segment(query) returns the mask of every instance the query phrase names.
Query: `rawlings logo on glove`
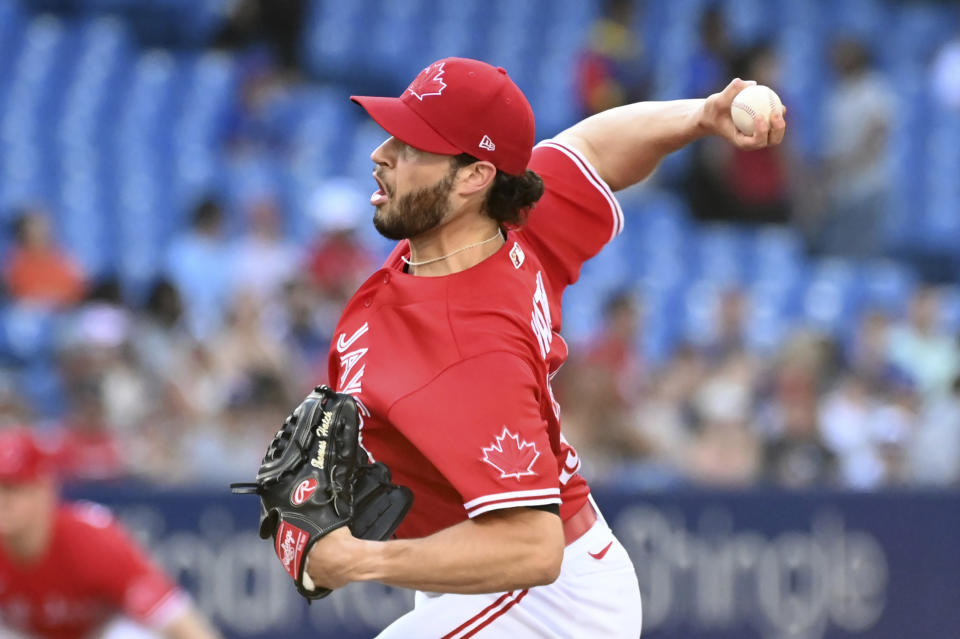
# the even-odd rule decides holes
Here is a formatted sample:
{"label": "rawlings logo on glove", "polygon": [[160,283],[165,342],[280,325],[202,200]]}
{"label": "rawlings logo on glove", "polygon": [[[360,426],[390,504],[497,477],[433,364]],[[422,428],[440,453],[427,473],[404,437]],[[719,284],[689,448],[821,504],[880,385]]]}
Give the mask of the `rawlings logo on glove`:
{"label": "rawlings logo on glove", "polygon": [[288,417],[269,445],[254,483],[231,483],[234,494],[259,494],[261,502],[260,536],[265,539],[273,537],[275,552],[301,594],[311,600],[330,594],[330,589],[315,588],[305,571],[306,557],[313,543],[335,529],[347,525],[355,536],[371,540],[385,540],[393,534],[412,504],[412,494],[409,489],[392,484],[389,469],[382,463],[370,464],[368,455],[358,443],[359,421],[356,403],[350,395],[337,393],[325,386],[318,386]]}
{"label": "rawlings logo on glove", "polygon": [[317,480],[313,478],[302,480],[294,489],[291,495],[291,505],[297,506],[301,505],[315,493],[318,486]]}
{"label": "rawlings logo on glove", "polygon": [[293,579],[297,579],[300,572],[300,561],[309,539],[309,534],[293,526],[281,521],[276,537],[277,544],[276,552],[286,570]]}

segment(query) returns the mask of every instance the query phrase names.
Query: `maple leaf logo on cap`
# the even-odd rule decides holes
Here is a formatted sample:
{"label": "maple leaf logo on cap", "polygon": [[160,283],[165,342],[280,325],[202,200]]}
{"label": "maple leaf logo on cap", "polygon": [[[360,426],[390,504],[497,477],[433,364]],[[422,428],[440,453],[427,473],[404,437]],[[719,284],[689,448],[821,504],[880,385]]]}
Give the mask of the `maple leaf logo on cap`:
{"label": "maple leaf logo on cap", "polygon": [[520,439],[519,435],[512,434],[505,426],[502,434],[496,438],[492,446],[481,448],[484,455],[483,460],[501,472],[500,478],[514,477],[518,480],[524,476],[532,476],[538,474],[533,470],[533,466],[540,454],[534,444]]}
{"label": "maple leaf logo on cap", "polygon": [[445,63],[441,62],[427,67],[419,74],[407,89],[411,94],[421,101],[428,96],[440,96],[447,85],[443,80]]}

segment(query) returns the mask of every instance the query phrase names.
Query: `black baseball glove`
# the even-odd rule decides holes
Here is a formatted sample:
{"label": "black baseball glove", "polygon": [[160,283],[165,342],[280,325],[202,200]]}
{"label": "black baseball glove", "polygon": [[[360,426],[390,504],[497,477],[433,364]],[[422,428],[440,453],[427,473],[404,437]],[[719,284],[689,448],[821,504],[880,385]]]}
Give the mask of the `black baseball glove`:
{"label": "black baseball glove", "polygon": [[350,395],[337,393],[325,386],[318,386],[287,418],[269,446],[254,483],[235,483],[230,486],[235,494],[259,494],[261,501],[260,537],[273,538],[275,551],[301,594],[309,600],[324,597],[332,591],[325,588],[315,588],[305,570],[306,558],[313,543],[337,528],[348,525],[354,536],[370,540],[385,540],[391,536],[410,508],[413,498],[410,489],[392,484],[389,470],[383,463],[370,463],[368,455],[359,444],[359,416],[356,403]]}

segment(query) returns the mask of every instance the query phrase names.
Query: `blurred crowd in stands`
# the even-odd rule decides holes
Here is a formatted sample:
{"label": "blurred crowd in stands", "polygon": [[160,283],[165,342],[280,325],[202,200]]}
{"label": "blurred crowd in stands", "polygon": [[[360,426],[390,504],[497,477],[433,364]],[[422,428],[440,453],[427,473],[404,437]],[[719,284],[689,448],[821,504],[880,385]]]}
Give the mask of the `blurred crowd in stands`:
{"label": "blurred crowd in stands", "polygon": [[772,357],[760,358],[744,344],[744,297],[736,288],[726,292],[719,307],[714,338],[706,343],[682,345],[664,364],[650,369],[637,355],[636,341],[642,333],[642,303],[628,295],[613,296],[607,307],[606,323],[590,343],[576,347],[562,374],[557,376],[557,397],[564,409],[564,430],[581,448],[587,471],[599,479],[660,488],[690,482],[729,486],[760,484],[785,487],[838,486],[859,489],[912,485],[955,485],[960,479],[960,352],[955,335],[944,334],[936,327],[937,291],[931,287],[917,291],[906,318],[892,318],[878,312],[866,314],[849,349],[827,336],[797,327]]}
{"label": "blurred crowd in stands", "polygon": [[[162,274],[143,299],[129,300],[116,280],[91,280],[57,241],[41,200],[18,211],[3,250],[3,283],[9,304],[55,311],[55,360],[62,407],[38,406],[13,383],[16,364],[0,370],[0,420],[37,425],[58,454],[67,479],[113,479],[133,476],[164,483],[207,482],[221,485],[248,477],[258,464],[265,445],[292,406],[313,386],[326,381],[328,345],[342,305],[382,258],[382,245],[369,241],[369,185],[343,179],[317,185],[315,235],[291,239],[282,204],[267,191],[245,201],[240,231],[225,228],[223,203],[216,192],[194,206],[190,226],[168,245]],[[938,290],[936,281],[917,289],[903,317],[868,309],[851,340],[843,340],[796,325],[772,355],[753,352],[744,340],[747,296],[733,285],[722,294],[710,342],[681,344],[664,362],[648,363],[642,357],[644,302],[633,289],[612,295],[594,335],[571,345],[571,357],[554,381],[566,435],[584,458],[583,472],[592,480],[654,489],[682,485],[878,488],[911,485],[958,486],[960,472],[960,341],[938,325]],[[654,177],[665,188],[680,189],[697,220],[791,225],[805,236],[810,253],[859,257],[879,255],[889,195],[885,149],[896,107],[896,92],[876,69],[864,44],[842,39],[833,48],[834,90],[827,96],[823,159],[815,166],[798,162],[789,145],[754,153],[742,153],[714,139],[698,143],[682,175]],[[583,115],[650,96],[651,77],[641,36],[632,29],[637,3],[614,0],[594,27],[575,71]],[[263,36],[240,10],[221,36],[221,45],[241,47],[266,36],[282,43],[237,98],[245,103],[223,142],[223,154],[260,153],[272,143],[257,113],[278,87],[297,82],[296,52],[283,48],[296,24],[270,22]],[[719,11],[707,9],[700,21],[700,43],[686,95],[707,95],[738,75],[777,87],[778,59],[769,42],[733,49]],[[960,35],[930,63],[933,92],[944,108],[960,109]],[[266,4],[241,1],[240,9]]]}

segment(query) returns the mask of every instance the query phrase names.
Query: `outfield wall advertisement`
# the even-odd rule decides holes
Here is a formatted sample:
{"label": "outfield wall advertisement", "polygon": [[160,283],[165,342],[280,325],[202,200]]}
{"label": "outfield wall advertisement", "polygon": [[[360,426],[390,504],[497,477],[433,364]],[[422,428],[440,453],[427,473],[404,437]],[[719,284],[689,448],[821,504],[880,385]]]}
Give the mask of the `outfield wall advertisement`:
{"label": "outfield wall advertisement", "polygon": [[[707,492],[689,491],[643,494],[598,490],[594,494],[606,518],[635,561],[644,601],[644,637],[651,639],[743,639],[960,638],[960,493],[907,492],[885,493]],[[306,638],[368,639],[412,606],[412,594],[374,584],[354,584],[310,606],[298,596],[269,545],[254,534],[259,510],[255,499],[232,496],[225,490],[163,490],[126,486],[89,485],[68,488],[69,497],[91,499],[112,507],[169,571],[192,592],[199,605],[230,639]]]}

